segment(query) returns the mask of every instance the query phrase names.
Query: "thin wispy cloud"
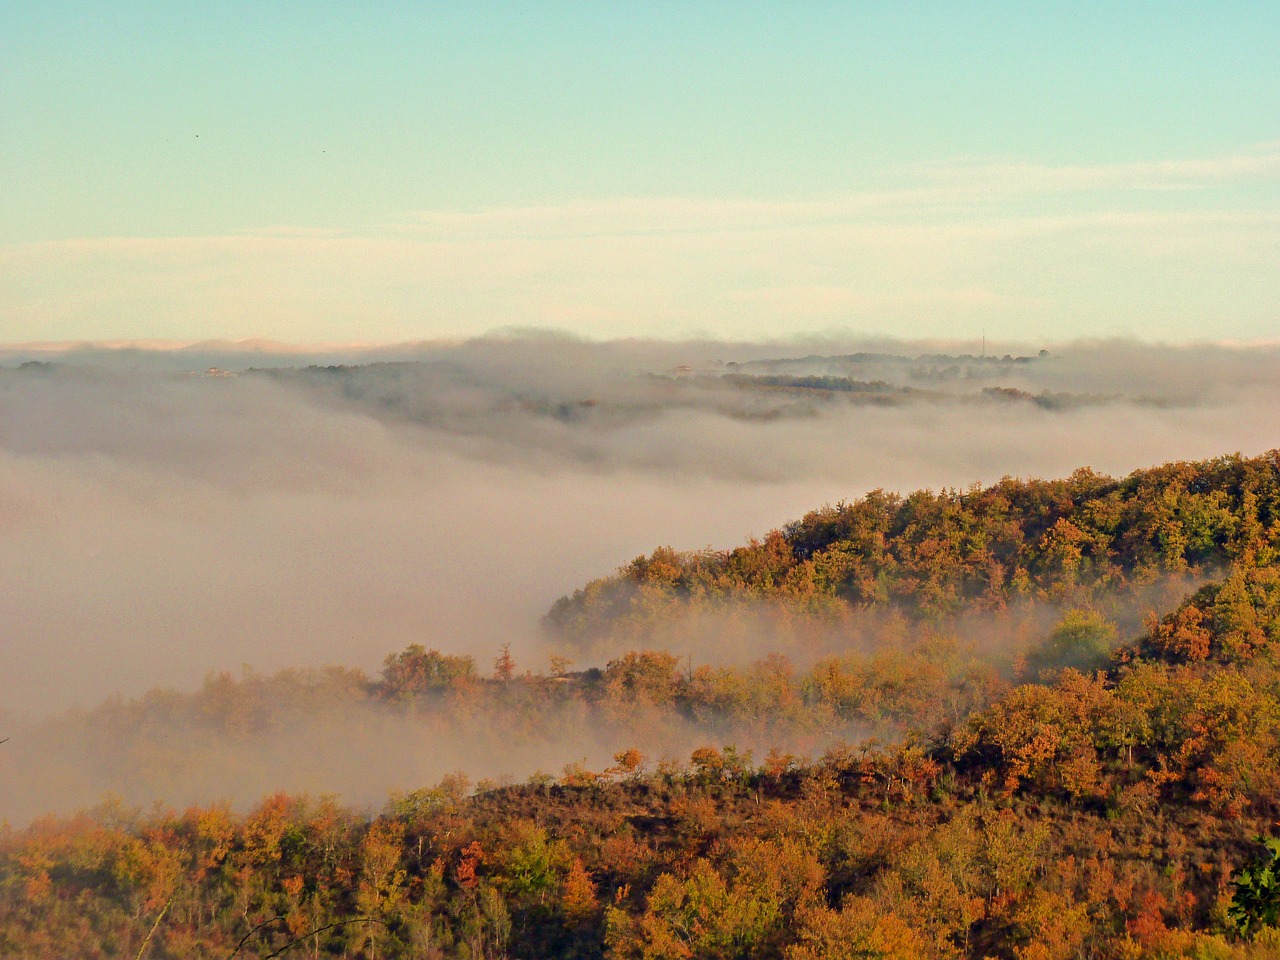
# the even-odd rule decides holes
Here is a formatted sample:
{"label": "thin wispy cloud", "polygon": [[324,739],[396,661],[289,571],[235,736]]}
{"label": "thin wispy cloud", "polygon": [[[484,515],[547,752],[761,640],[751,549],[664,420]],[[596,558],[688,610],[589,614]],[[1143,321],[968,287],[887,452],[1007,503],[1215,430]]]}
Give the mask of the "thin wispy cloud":
{"label": "thin wispy cloud", "polygon": [[840,223],[897,215],[910,220],[929,214],[941,216],[962,210],[993,208],[1019,194],[1109,191],[1211,190],[1225,183],[1280,179],[1280,144],[1265,144],[1252,151],[1202,159],[1177,159],[1135,163],[1058,166],[983,158],[913,166],[907,173],[918,185],[903,188],[870,190],[813,200],[776,200],[682,197],[639,197],[463,211],[424,210],[413,213],[390,228],[407,233],[443,238],[497,237],[554,239],[587,236],[685,232],[704,233]]}
{"label": "thin wispy cloud", "polygon": [[609,336],[641,331],[658,335],[801,332],[815,326],[868,330],[910,325],[918,334],[944,336],[983,324],[1004,337],[1023,330],[1050,337],[1055,330],[1181,337],[1226,334],[1261,336],[1273,325],[1280,272],[1280,210],[1272,203],[1245,203],[1222,188],[1272,181],[1280,171],[1280,149],[1267,144],[1252,151],[1202,159],[1065,167],[968,161],[913,170],[910,189],[876,190],[818,200],[763,200],[699,197],[619,198],[467,211],[423,211],[373,229],[276,229],[216,236],[84,238],[0,246],[0,275],[8,294],[0,308],[0,329],[26,332],[24,339],[106,339],[126,316],[140,337],[201,337],[210,329],[283,340],[351,340],[351,330],[376,341],[470,334],[505,325],[549,326]]}
{"label": "thin wispy cloud", "polygon": [[1141,162],[1064,165],[1039,164],[1022,161],[979,158],[919,166],[920,173],[940,184],[957,184],[1009,193],[1022,192],[1030,193],[1081,190],[1129,190],[1150,191],[1208,189],[1226,183],[1276,179],[1280,174],[1280,142],[1258,144],[1254,149],[1212,157],[1167,159]]}

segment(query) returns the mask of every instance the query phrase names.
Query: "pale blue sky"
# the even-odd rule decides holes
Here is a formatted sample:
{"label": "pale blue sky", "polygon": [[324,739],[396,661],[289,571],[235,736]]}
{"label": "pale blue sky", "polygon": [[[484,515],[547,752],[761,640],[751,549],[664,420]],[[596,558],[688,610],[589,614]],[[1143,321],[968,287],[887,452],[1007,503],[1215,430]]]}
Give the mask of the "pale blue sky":
{"label": "pale blue sky", "polygon": [[794,333],[837,330],[909,336],[968,336],[976,324],[1007,339],[1131,335],[1169,339],[1269,337],[1280,333],[1280,3],[940,3],[619,3],[11,2],[0,6],[0,340],[265,337],[296,341],[419,339],[513,325],[555,326],[594,336]]}

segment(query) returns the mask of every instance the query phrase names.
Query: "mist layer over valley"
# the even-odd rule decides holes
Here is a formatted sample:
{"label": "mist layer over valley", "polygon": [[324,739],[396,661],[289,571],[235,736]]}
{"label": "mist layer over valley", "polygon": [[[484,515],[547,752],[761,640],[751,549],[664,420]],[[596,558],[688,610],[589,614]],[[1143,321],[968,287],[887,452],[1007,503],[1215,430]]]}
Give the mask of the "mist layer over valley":
{"label": "mist layer over valley", "polygon": [[[85,806],[110,789],[135,802],[251,801],[274,789],[334,792],[371,804],[462,767],[474,777],[528,774],[583,760],[597,766],[628,745],[679,756],[714,734],[762,752],[775,745],[811,750],[870,730],[845,716],[787,730],[774,715],[719,726],[616,710],[607,685],[625,674],[579,679],[581,697],[560,697],[555,676],[607,667],[624,646],[569,647],[538,627],[554,600],[661,544],[682,552],[734,546],[823,506],[877,490],[962,487],[1010,476],[1065,477],[1082,465],[1117,477],[1151,464],[1273,448],[1280,348],[1111,343],[1000,348],[1000,358],[946,345],[911,343],[590,343],[532,334],[459,343],[304,354],[210,345],[186,350],[7,350],[0,374],[0,596],[4,597],[3,689],[6,797],[0,819]],[[1031,605],[997,619],[969,618],[937,636],[890,617],[834,623],[816,642],[800,641],[748,607],[729,628],[709,617],[656,638],[686,667],[738,668],[767,702],[821,658],[844,650],[918,657],[937,666],[938,685],[966,697],[978,673],[1007,681],[1018,657],[1054,626],[1063,611]],[[383,659],[413,644],[475,662],[480,690],[504,646],[518,671],[547,675],[530,686],[536,709],[487,693],[409,709],[376,685]],[[1145,609],[1166,609],[1195,583],[1189,573],[1104,611],[1123,630],[1138,630]],[[797,676],[781,680],[756,663],[784,653]],[[342,670],[272,676],[278,670],[328,665]]]}

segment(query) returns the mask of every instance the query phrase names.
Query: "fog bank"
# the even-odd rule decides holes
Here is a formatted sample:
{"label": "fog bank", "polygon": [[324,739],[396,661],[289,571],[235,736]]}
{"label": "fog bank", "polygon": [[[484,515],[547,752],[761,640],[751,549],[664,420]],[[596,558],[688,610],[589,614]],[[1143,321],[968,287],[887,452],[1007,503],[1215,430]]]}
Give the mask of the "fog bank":
{"label": "fog bank", "polygon": [[[327,372],[299,369],[305,355],[286,355],[293,367],[246,374],[276,355],[253,351],[84,351],[42,356],[57,366],[0,368],[0,582],[7,641],[0,652],[4,705],[11,711],[40,713],[167,684],[191,685],[212,669],[341,663],[372,669],[386,653],[414,641],[488,660],[508,641],[524,656],[534,654],[534,623],[555,597],[661,543],[684,549],[731,546],[825,503],[881,487],[898,490],[996,481],[1001,475],[1057,476],[1084,465],[1115,474],[1163,461],[1274,447],[1274,411],[1280,407],[1279,349],[1070,344],[1025,364],[914,359],[939,353],[937,344],[588,343],[543,335],[383,349],[411,362]],[[851,374],[929,393],[881,405],[827,391],[748,389],[723,381],[727,363],[738,371]],[[1059,409],[981,396],[991,386],[1103,398]],[[178,358],[220,361],[240,376],[183,375]],[[908,358],[849,360],[859,350]],[[816,345],[828,359],[800,359]]]}
{"label": "fog bank", "polygon": [[[974,345],[876,342],[734,343],[587,342],[543,335],[513,335],[456,343],[306,352],[215,344],[177,351],[9,348],[0,351],[0,582],[5,643],[0,648],[0,702],[8,715],[35,718],[158,687],[194,688],[210,670],[341,664],[374,671],[384,656],[411,643],[474,656],[483,668],[508,643],[520,662],[542,669],[549,654],[536,622],[556,597],[662,543],[683,550],[736,545],[821,505],[881,487],[900,491],[991,482],[1003,476],[1060,476],[1082,466],[1117,475],[1164,461],[1276,447],[1275,411],[1280,408],[1280,348],[1107,343],[999,346],[1000,357],[975,355]],[[591,752],[570,745],[565,761]]]}

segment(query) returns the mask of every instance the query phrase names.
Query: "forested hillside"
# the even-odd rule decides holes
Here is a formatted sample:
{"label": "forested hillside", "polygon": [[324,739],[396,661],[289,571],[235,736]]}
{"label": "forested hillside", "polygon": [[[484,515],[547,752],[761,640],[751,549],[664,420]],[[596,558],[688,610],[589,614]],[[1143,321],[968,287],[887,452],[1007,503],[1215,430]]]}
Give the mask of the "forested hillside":
{"label": "forested hillside", "polygon": [[[962,492],[875,495],[817,511],[755,543],[726,552],[655,551],[555,604],[545,625],[581,662],[526,672],[503,650],[491,668],[415,645],[387,658],[377,678],[350,671],[211,680],[202,691],[103,706],[85,721],[146,748],[148,734],[176,715],[211,741],[266,730],[292,709],[325,710],[353,703],[426,722],[420,749],[431,750],[430,725],[469,724],[528,745],[588,726],[625,741],[608,764],[579,763],[517,783],[469,783],[461,774],[395,797],[373,818],[328,799],[275,794],[245,813],[207,804],[180,813],[107,804],[74,818],[46,818],[0,835],[0,957],[328,957],[893,958],[1278,957],[1276,853],[1255,838],[1280,836],[1280,452],[1261,456],[1169,465],[1115,481],[1083,470],[1064,481],[1014,481]],[[746,663],[694,661],[652,647],[683,624],[714,624],[718,643],[747,633],[779,644]],[[592,667],[595,650],[618,649]]]}
{"label": "forested hillside", "polygon": [[1026,600],[1082,605],[1134,592],[1168,574],[1208,573],[1238,561],[1265,567],[1275,562],[1280,535],[1274,523],[1280,514],[1280,457],[1274,452],[1257,458],[1226,457],[1209,462],[1171,464],[1117,480],[1083,469],[1062,481],[1006,479],[988,488],[899,495],[878,490],[859,500],[821,509],[742,548],[684,554],[662,548],[558,601],[544,621],[551,633],[582,646],[616,635],[641,642],[666,626],[673,614],[753,600],[774,614],[816,613],[839,619],[866,608],[889,608],[920,622],[968,611],[997,611]]}

